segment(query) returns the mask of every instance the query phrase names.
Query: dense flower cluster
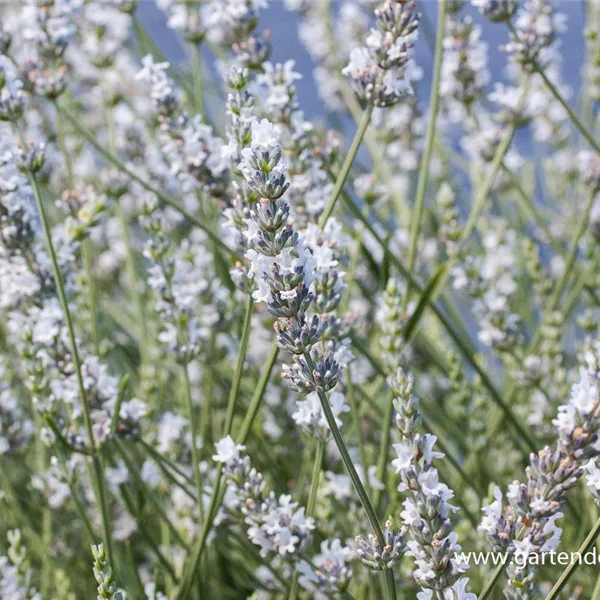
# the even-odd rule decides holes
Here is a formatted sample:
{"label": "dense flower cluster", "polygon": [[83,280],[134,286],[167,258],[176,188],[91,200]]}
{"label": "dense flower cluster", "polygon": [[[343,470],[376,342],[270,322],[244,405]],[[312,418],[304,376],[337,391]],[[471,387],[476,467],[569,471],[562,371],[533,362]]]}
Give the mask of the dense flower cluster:
{"label": "dense flower cluster", "polygon": [[360,97],[381,107],[393,105],[412,93],[411,78],[414,73],[410,52],[416,40],[419,21],[419,17],[413,0],[388,0],[375,9],[376,26],[372,28],[365,41],[365,46],[354,48],[350,54],[350,61],[342,72],[350,78]]}
{"label": "dense flower cluster", "polygon": [[450,503],[454,495],[453,491],[440,481],[438,471],[433,465],[433,460],[443,458],[443,454],[433,450],[436,440],[435,435],[419,433],[422,420],[418,400],[413,394],[414,380],[400,369],[389,383],[395,395],[396,425],[402,436],[402,441],[394,445],[397,456],[391,464],[402,479],[398,487],[399,492],[411,491],[412,497],[403,501],[402,522],[410,539],[406,543],[409,555],[414,557],[416,565],[413,576],[423,590],[418,596],[420,600],[426,600],[433,597],[432,593],[440,593],[465,600],[473,600],[475,595],[466,592],[467,579],[460,577],[468,567],[455,558],[461,547],[457,542],[458,536],[452,529],[451,514],[458,509]]}
{"label": "dense flower cluster", "polygon": [[213,456],[214,460],[223,464],[225,477],[229,482],[234,495],[234,508],[239,511],[248,529],[248,537],[252,542],[260,547],[261,556],[266,556],[270,552],[275,552],[282,556],[298,554],[314,526],[314,520],[310,517],[306,517],[304,507],[298,508],[298,502],[293,502],[290,495],[282,495],[277,498],[273,492],[267,492],[263,475],[252,468],[249,456],[240,454],[246,449],[241,445],[237,445],[229,436],[219,441],[216,445],[217,454]]}

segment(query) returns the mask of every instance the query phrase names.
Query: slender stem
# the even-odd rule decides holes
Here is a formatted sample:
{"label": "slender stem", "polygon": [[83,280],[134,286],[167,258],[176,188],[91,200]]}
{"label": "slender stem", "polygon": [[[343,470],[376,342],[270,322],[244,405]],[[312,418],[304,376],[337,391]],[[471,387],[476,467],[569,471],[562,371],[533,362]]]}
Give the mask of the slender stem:
{"label": "slender stem", "polygon": [[[544,600],[552,600],[558,596],[565,586],[579,565],[581,560],[571,561]],[[599,518],[577,551],[577,554],[582,557],[591,549],[600,534],[600,520]]]}
{"label": "slender stem", "polygon": [[106,542],[107,550],[107,556],[114,556],[111,531],[110,526],[110,516],[108,508],[108,494],[107,487],[105,483],[104,472],[104,466],[103,461],[98,454],[93,454],[92,459],[93,469],[96,481],[97,491],[97,498],[100,508],[101,516],[104,538]]}
{"label": "slender stem", "polygon": [[385,594],[386,598],[391,599],[395,599],[396,597],[395,580],[392,568],[388,568],[384,570]]}
{"label": "slender stem", "polygon": [[72,188],[74,187],[74,177],[71,156],[67,148],[64,124],[61,113],[55,105],[56,113],[56,127],[57,141],[65,164],[65,168],[67,176],[68,185]]}
{"label": "slender stem", "polygon": [[65,456],[61,453],[60,460],[61,465],[65,479],[66,480],[71,493],[71,498],[73,499],[76,509],[83,524],[90,543],[94,543],[97,539],[96,533],[95,533],[88,517],[75,489],[73,479],[67,467]]}
{"label": "slender stem", "polygon": [[[184,481],[190,485],[194,485],[194,481],[173,462],[171,461],[165,456],[156,450],[153,446],[142,440],[140,440],[141,445],[151,458],[152,458],[167,471],[170,473],[169,469],[175,473]],[[173,481],[178,481],[171,472],[170,477]],[[185,487],[181,488],[191,495],[191,492],[188,492]],[[180,481],[177,485],[182,485]]]}
{"label": "slender stem", "polygon": [[324,441],[318,438],[316,445],[315,459],[313,464],[313,468],[311,476],[311,485],[307,505],[306,514],[313,517],[316,506],[317,495],[322,464],[326,445]]}
{"label": "slender stem", "polygon": [[129,375],[125,374],[121,379],[118,386],[117,399],[115,405],[110,427],[111,435],[114,435],[117,431],[118,426],[119,422],[120,414],[121,407],[126,393],[129,381]]}
{"label": "slender stem", "polygon": [[[45,550],[43,554],[40,578],[40,591],[43,597],[48,596],[48,589],[51,570],[51,558],[49,550],[52,540],[52,512],[49,506],[45,505],[42,511],[42,534],[43,546]],[[35,460],[36,468],[41,472],[46,470],[48,463],[46,453],[46,448],[39,434],[35,440]],[[42,423],[40,413],[34,409],[33,417],[36,431],[40,431]]]}
{"label": "slender stem", "polygon": [[129,168],[116,156],[100,144],[93,134],[84,127],[75,116],[71,115],[67,110],[61,107],[59,110],[78,132],[83,137],[110,163],[124,173],[131,179],[153,194],[164,204],[169,206],[178,212],[191,223],[204,231],[207,236],[223,251],[229,255],[236,255],[222,240],[217,234],[202,221],[187,211],[173,198],[163,192],[151,183],[142,178]]}
{"label": "slender stem", "polygon": [[[385,547],[385,539],[374,508],[355,468],[337,424],[326,394],[321,389],[317,389],[317,393],[328,425],[340,454],[345,467],[362,504],[373,531],[382,547]],[[386,569],[386,583],[387,597],[392,599],[396,598],[395,587],[393,583],[393,573],[391,583],[387,572],[391,573],[391,569]],[[315,365],[309,352],[305,352],[304,357],[311,373],[315,371]]]}
{"label": "slender stem", "polygon": [[[325,447],[325,441],[317,438],[316,443],[315,456],[312,469],[310,490],[306,510],[307,517],[312,517],[316,506],[317,495]],[[296,567],[293,577],[288,598],[288,600],[295,600],[298,592],[298,581],[299,573]]]}
{"label": "slender stem", "polygon": [[556,309],[569,278],[572,273],[572,268],[575,262],[579,248],[579,243],[588,226],[589,217],[596,195],[596,190],[592,190],[582,214],[578,214],[577,217],[579,224],[572,240],[570,249],[565,261],[564,267],[560,278],[554,287],[552,295],[545,310],[545,314],[547,315]]}
{"label": "slender stem", "polygon": [[159,517],[167,526],[172,534],[180,545],[187,549],[187,544],[177,529],[169,519],[157,497],[155,491],[147,486],[140,474],[140,470],[133,461],[126,450],[121,440],[115,439],[114,444],[116,451],[124,462],[127,469],[135,482],[136,486],[143,491],[144,495],[153,505]]}
{"label": "slender stem", "polygon": [[[339,451],[343,462],[365,511],[371,526],[380,543],[385,545],[385,540],[379,522],[372,504],[361,481],[355,468],[335,419],[325,392],[321,390],[317,390],[317,392],[326,420]],[[304,357],[311,372],[315,371],[315,365],[309,353],[305,352]]]}
{"label": "slender stem", "polygon": [[550,91],[555,98],[563,107],[569,116],[574,125],[593,148],[600,156],[600,145],[598,142],[583,124],[574,112],[556,87],[537,63],[534,63],[535,72],[539,74]]}
{"label": "slender stem", "polygon": [[194,87],[193,100],[194,106],[197,113],[203,117],[204,111],[203,91],[202,84],[202,77],[201,62],[200,49],[198,45],[194,43],[190,43],[190,56],[192,65],[193,87]]}
{"label": "slender stem", "polygon": [[[115,210],[120,224],[122,237],[125,245],[126,252],[125,261],[126,269],[132,296],[136,307],[136,314],[138,321],[138,326],[140,337],[140,342],[139,346],[142,365],[145,361],[144,358],[147,351],[147,330],[144,305],[142,295],[140,291],[136,268],[135,256],[129,233],[129,229],[127,221],[127,217],[120,202],[116,202]],[[117,150],[115,126],[113,110],[109,107],[107,110],[107,121],[109,136],[109,147],[111,152],[116,154]]]}
{"label": "slender stem", "polygon": [[544,234],[548,243],[556,250],[561,251],[560,246],[551,233],[545,220],[533,202],[530,196],[524,189],[519,180],[508,166],[503,161],[502,166],[503,171],[508,177],[512,185],[515,189],[520,200],[520,204],[529,217],[533,219]]}
{"label": "slender stem", "polygon": [[[95,441],[93,433],[91,417],[81,371],[81,363],[77,346],[73,323],[57,258],[53,242],[41,192],[37,179],[33,173],[29,173],[29,177],[32,187],[45,238],[47,249],[49,254],[55,283],[67,328],[73,362],[84,419],[86,429],[92,449],[96,449]],[[25,141],[21,136],[23,145],[26,149]]]}
{"label": "slender stem", "polygon": [[239,392],[248,343],[251,326],[251,320],[253,304],[252,295],[248,295],[245,311],[241,338],[234,375],[229,395],[223,436],[230,434],[232,428],[236,402]]}
{"label": "slender stem", "polygon": [[323,229],[332,213],[339,196],[342,191],[361,143],[370,121],[374,106],[371,102],[365,109],[351,145],[335,183],[334,188],[323,213],[320,218],[319,222],[319,226]]}
{"label": "slender stem", "polygon": [[149,530],[145,520],[141,516],[140,511],[136,509],[132,496],[128,488],[124,485],[120,485],[120,490],[123,497],[123,500],[129,512],[136,521],[142,535],[156,556],[158,561],[175,582],[177,578],[174,568],[166,558]]}
{"label": "slender stem", "polygon": [[481,593],[478,597],[478,600],[487,600],[490,596],[495,586],[504,572],[509,563],[508,558],[506,562],[501,562],[497,567],[493,573],[491,578],[486,582],[484,587]]}
{"label": "slender stem", "polygon": [[587,282],[597,270],[600,263],[600,253],[597,251],[587,267],[580,275],[573,286],[569,295],[568,295],[562,310],[566,320],[576,303],[581,297],[581,292]]}
{"label": "slender stem", "polygon": [[237,436],[239,443],[244,444],[248,436],[257,413],[269,380],[270,376],[278,355],[279,349],[276,343],[274,342],[268,356],[256,388]]}
{"label": "slender stem", "polygon": [[[222,469],[218,466],[213,484],[212,493],[203,528],[193,547],[181,579],[180,585],[174,590],[172,597],[178,599],[187,598],[195,577],[209,533],[225,493],[225,486],[221,486],[222,476]],[[224,435],[230,434],[232,425],[236,399],[239,389],[250,329],[250,325],[253,302],[250,295],[247,302],[243,328],[235,374],[229,396]],[[249,411],[253,414],[252,419],[243,422],[238,443],[244,443],[252,425],[253,419],[262,400],[277,353],[277,348],[275,344],[262,373],[255,394],[252,399]]]}
{"label": "slender stem", "polygon": [[[514,124],[510,124],[506,129],[493,157],[490,167],[478,193],[474,204],[471,210],[461,236],[460,243],[463,244],[468,241],[476,225],[478,219],[486,204],[509,148],[513,138],[516,128]],[[527,95],[526,92],[521,96],[520,105],[522,104]]]}
{"label": "slender stem", "polygon": [[[361,465],[364,473],[368,473],[368,463],[365,446],[361,429],[360,408],[356,396],[356,391],[350,370],[348,370],[346,374],[346,382],[347,394],[350,407],[350,413],[352,416],[356,433],[357,444]],[[370,492],[369,478],[365,476],[365,486],[368,492]]]}
{"label": "slender stem", "polygon": [[[97,447],[93,432],[91,414],[89,407],[81,370],[81,365],[74,328],[62,277],[55,250],[40,188],[35,174],[30,172],[29,179],[33,190],[37,208],[44,233],[47,249],[50,259],[55,284],[67,328],[72,358],[85,425],[91,449],[96,453]],[[101,511],[106,548],[108,557],[112,557],[112,543],[105,492],[104,479],[104,474],[97,456],[93,456],[94,473],[96,478],[97,498]],[[15,126],[25,150],[26,146],[24,137],[16,122]]]}
{"label": "slender stem", "polygon": [[213,400],[214,378],[213,368],[215,363],[214,359],[216,347],[216,331],[211,331],[209,342],[209,358],[202,364],[203,396],[202,410],[200,418],[199,430],[205,447],[212,442],[211,429],[210,425],[213,414]]}
{"label": "slender stem", "polygon": [[91,331],[95,354],[99,356],[100,350],[100,343],[98,327],[98,316],[96,292],[95,279],[94,281],[91,251],[91,247],[89,239],[84,239],[81,244],[82,256],[85,271],[88,296],[88,300],[90,313]]}
{"label": "slender stem", "polygon": [[[385,490],[385,477],[388,461],[388,457],[390,445],[394,406],[393,407],[394,394],[388,389],[387,401],[384,410],[384,419],[382,425],[382,438],[377,466],[377,479],[384,484]],[[373,503],[379,513],[381,509],[382,495],[382,489],[375,489],[373,493]]]}
{"label": "slender stem", "polygon": [[[403,223],[408,220],[409,210],[406,201],[405,194],[401,191],[401,186],[397,186],[394,180],[392,168],[381,151],[381,145],[374,134],[368,130],[365,134],[365,143],[373,161],[374,169],[378,174],[388,189],[398,215],[399,221]],[[346,105],[356,124],[360,124],[361,114],[361,107],[353,91],[349,85],[346,77],[341,75],[342,65],[338,68],[340,74],[337,82],[339,87],[340,92]]]}
{"label": "slender stem", "polygon": [[[95,354],[99,356],[100,343],[98,329],[98,315],[95,283],[93,275],[91,247],[90,241],[86,237],[81,244],[82,259],[86,277],[86,288],[90,314],[90,320],[92,339],[94,346]],[[71,157],[66,144],[66,139],[64,121],[61,113],[56,106],[56,122],[57,140],[64,162],[67,175],[68,186],[72,192],[75,188],[75,181]]]}
{"label": "slender stem", "polygon": [[[414,208],[411,215],[409,248],[407,269],[412,272],[415,262],[419,235],[429,175],[430,164],[434,146],[437,116],[440,100],[439,90],[440,86],[444,36],[445,32],[447,0],[439,0],[439,8],[437,18],[437,27],[433,78],[430,93],[428,124],[424,152],[419,172],[417,188]],[[410,289],[403,299],[404,307],[408,304]]]}
{"label": "slender stem", "polygon": [[216,476],[214,481],[212,494],[207,512],[207,516],[201,532],[194,545],[180,581],[180,585],[175,589],[171,597],[178,600],[182,600],[187,598],[197,572],[205,545],[215,517],[225,492],[225,486],[221,486],[222,476],[222,470],[219,466],[216,472]]}
{"label": "slender stem", "polygon": [[182,366],[184,377],[185,398],[188,417],[190,424],[192,461],[193,463],[192,468],[196,489],[197,501],[202,512],[203,505],[202,498],[203,493],[202,478],[200,472],[200,459],[196,442],[197,428],[197,421],[193,404],[188,368],[187,364]]}

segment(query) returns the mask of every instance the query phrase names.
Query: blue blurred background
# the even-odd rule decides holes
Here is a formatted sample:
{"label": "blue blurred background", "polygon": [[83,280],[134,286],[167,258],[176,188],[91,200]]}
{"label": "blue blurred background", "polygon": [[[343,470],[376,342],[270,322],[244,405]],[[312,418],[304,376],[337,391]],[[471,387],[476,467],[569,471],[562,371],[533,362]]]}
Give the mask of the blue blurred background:
{"label": "blue blurred background", "polygon": [[[319,118],[325,114],[312,78],[313,62],[298,38],[297,29],[297,16],[286,8],[282,0],[276,0],[260,12],[259,28],[270,30],[273,51],[271,57],[272,62],[282,62],[293,58],[296,62],[296,70],[303,75],[303,80],[296,82],[300,103],[308,118]],[[558,10],[567,16],[568,31],[562,34],[563,79],[575,92],[580,86],[584,53],[585,5],[584,0],[562,0],[554,3]],[[423,70],[423,78],[417,85],[417,94],[421,101],[427,99],[433,61],[432,48],[434,44],[437,0],[419,0],[417,4],[422,15],[421,34],[415,50],[416,60]],[[167,28],[165,14],[157,8],[153,0],[145,0],[140,3],[138,17],[153,35],[157,43],[171,62],[187,61],[186,51],[174,33]],[[473,16],[474,20],[482,25],[484,38],[488,44],[490,67],[493,81],[502,81],[505,62],[505,57],[498,47],[508,40],[508,30],[504,24],[493,24],[482,18],[476,9],[468,4],[463,10]],[[334,0],[331,4],[334,11],[338,9],[340,4]]]}

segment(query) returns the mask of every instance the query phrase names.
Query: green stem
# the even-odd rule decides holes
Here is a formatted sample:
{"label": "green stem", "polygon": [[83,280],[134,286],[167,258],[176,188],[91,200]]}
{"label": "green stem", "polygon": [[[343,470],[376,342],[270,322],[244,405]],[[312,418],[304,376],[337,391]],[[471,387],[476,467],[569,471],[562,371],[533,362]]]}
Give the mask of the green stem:
{"label": "green stem", "polygon": [[203,492],[202,479],[200,471],[200,459],[196,442],[197,428],[197,421],[193,404],[189,375],[187,365],[182,365],[184,376],[185,399],[188,418],[190,423],[192,462],[193,462],[192,469],[196,490],[197,501],[201,512],[203,508],[202,493]]}
{"label": "green stem", "polygon": [[[142,440],[139,441],[142,447],[147,453],[158,465],[161,470],[167,477],[171,481],[177,485],[191,498],[195,498],[194,494],[183,485],[182,480],[191,486],[195,485],[194,481],[178,467],[175,463],[171,461],[165,456],[156,450],[153,446]],[[170,472],[172,470],[182,481],[180,481]]]}
{"label": "green stem", "polygon": [[[581,562],[578,560],[576,561],[571,561],[544,600],[552,600],[558,596],[565,586]],[[598,519],[594,526],[577,551],[577,552],[582,558],[592,547],[600,534],[600,519]]]}
{"label": "green stem", "polygon": [[103,531],[107,549],[107,556],[114,556],[113,551],[112,537],[110,527],[110,518],[108,506],[108,494],[104,476],[104,468],[103,461],[97,453],[92,456],[93,469],[96,481],[97,491],[97,498],[100,508]]}
{"label": "green stem", "polygon": [[[126,215],[120,202],[116,201],[116,212],[119,222],[126,251],[125,264],[133,301],[136,307],[136,314],[138,321],[138,326],[140,337],[140,353],[142,365],[145,361],[144,358],[147,348],[147,333],[144,304],[139,285],[136,269],[135,255],[129,234],[129,229]],[[108,108],[107,113],[107,122],[109,134],[109,145],[110,151],[116,155],[117,150],[114,117],[112,108]]]}
{"label": "green stem", "polygon": [[[50,259],[55,283],[67,328],[73,362],[84,419],[86,429],[92,449],[96,449],[95,439],[93,434],[91,417],[81,371],[81,366],[72,319],[59,266],[43,201],[40,188],[34,173],[29,173],[29,177],[33,190],[37,208],[44,233],[46,244]],[[21,140],[25,149],[27,147],[21,134]]]}
{"label": "green stem", "polygon": [[200,419],[199,430],[205,447],[212,442],[211,429],[210,425],[213,414],[212,405],[213,407],[213,400],[214,378],[213,369],[215,362],[214,358],[216,350],[216,331],[211,331],[209,342],[209,355],[208,360],[205,360],[202,366],[203,396],[202,410]]}
{"label": "green stem", "polygon": [[487,581],[481,593],[478,597],[478,600],[487,600],[490,596],[495,586],[504,572],[508,565],[508,561],[506,564],[504,563],[499,564],[493,573],[491,578]]}
{"label": "green stem", "polygon": [[577,215],[579,225],[576,230],[572,240],[570,249],[565,261],[564,267],[560,278],[554,288],[552,295],[544,312],[546,316],[556,309],[569,278],[572,273],[572,268],[575,262],[579,248],[579,243],[588,226],[589,217],[597,192],[593,190],[589,197],[585,207],[583,213]]}
{"label": "green stem", "polygon": [[[318,490],[321,471],[325,448],[325,442],[321,439],[316,439],[316,445],[315,456],[312,469],[310,490],[307,504],[306,513],[307,517],[312,517],[315,510]],[[288,600],[295,600],[297,596],[299,583],[298,582],[299,573],[296,567],[293,577],[288,598]]]}
{"label": "green stem", "polygon": [[136,510],[135,504],[132,496],[126,485],[121,485],[120,490],[125,504],[128,511],[136,521],[140,532],[156,556],[160,564],[174,581],[178,581],[174,568],[166,558],[151,533],[146,522],[142,517],[139,510]]}
{"label": "green stem", "polygon": [[[51,263],[54,281],[67,328],[72,358],[85,425],[91,449],[96,453],[97,447],[93,432],[91,415],[84,386],[80,360],[73,323],[70,311],[62,277],[55,250],[40,188],[35,174],[29,172],[29,178],[33,191]],[[104,474],[101,469],[98,457],[94,455],[93,460],[97,491],[97,499],[101,509],[106,549],[109,560],[112,556],[112,542],[104,489]],[[23,134],[15,122],[15,126],[25,150],[27,147]]]}
{"label": "green stem", "polygon": [[316,446],[315,459],[313,464],[313,468],[311,476],[311,485],[307,504],[306,515],[312,517],[313,517],[316,506],[317,495],[321,470],[323,461],[326,444],[323,440],[319,439],[318,438]]}
{"label": "green stem", "polygon": [[[48,589],[51,571],[51,557],[50,548],[52,541],[52,511],[48,505],[44,505],[42,512],[42,539],[44,548],[40,578],[40,591],[43,597],[48,596]],[[35,439],[35,460],[36,468],[41,472],[46,470],[48,463],[46,453],[46,448],[42,441],[41,436],[37,435]],[[36,431],[40,431],[42,426],[40,414],[34,408],[33,418]]]}
{"label": "green stem", "polygon": [[357,130],[351,145],[335,183],[334,188],[323,213],[320,218],[319,223],[319,227],[323,229],[332,213],[339,196],[342,191],[351,169],[353,163],[370,121],[374,106],[373,103],[369,103],[364,111]]}
{"label": "green stem", "polygon": [[187,599],[197,571],[208,536],[225,492],[225,486],[221,486],[222,476],[222,469],[218,467],[213,485],[213,489],[207,513],[207,517],[203,526],[202,530],[193,547],[179,585],[170,597],[177,600]]}
{"label": "green stem", "polygon": [[[210,530],[225,493],[225,485],[221,486],[222,476],[222,470],[219,466],[216,474],[211,497],[204,524],[200,534],[193,547],[181,579],[180,585],[174,590],[172,597],[178,599],[187,598],[195,577]],[[229,395],[224,435],[230,434],[235,410],[235,405],[239,389],[250,329],[250,325],[253,302],[250,294],[247,301],[242,334],[235,373]],[[250,408],[255,416],[265,391],[268,381],[277,353],[275,345],[261,376],[256,392],[251,402]],[[252,420],[248,421],[245,420],[242,426],[242,432],[238,443],[244,443],[252,425]]]}
{"label": "green stem", "polygon": [[524,189],[519,180],[508,166],[503,161],[502,166],[503,171],[508,177],[512,185],[515,189],[519,198],[519,204],[527,215],[534,220],[545,236],[548,242],[553,248],[559,252],[561,251],[560,246],[554,238],[548,227],[547,223],[533,202],[531,198]]}
{"label": "green stem", "polygon": [[[355,468],[337,424],[326,394],[318,387],[317,392],[326,420],[346,469],[367,516],[372,529],[376,536],[381,547],[385,547],[385,539],[378,519],[374,508]],[[387,597],[391,599],[396,599],[395,586],[393,579],[393,575],[390,569],[386,569],[386,585]],[[305,352],[303,356],[311,373],[315,372],[315,365],[309,352]],[[391,581],[387,573],[392,575]]]}
{"label": "green stem", "polygon": [[273,368],[278,355],[279,349],[276,342],[274,342],[268,356],[260,377],[255,391],[252,397],[245,416],[237,436],[240,444],[244,444],[247,439],[255,418],[257,414]]}
{"label": "green stem", "polygon": [[600,156],[600,144],[587,129],[573,111],[556,87],[550,80],[544,71],[543,71],[536,62],[534,65],[535,72],[539,74],[550,91],[555,98],[563,107],[569,116],[569,117],[575,126],[587,141]]}
{"label": "green stem", "polygon": [[[360,500],[372,528],[380,543],[385,547],[385,539],[374,509],[355,468],[337,424],[327,397],[324,391],[317,388],[317,393],[328,425],[341,456],[342,460]],[[304,356],[311,374],[315,369],[315,365],[309,353],[305,351]]]}
{"label": "green stem", "polygon": [[[414,208],[411,215],[409,248],[407,269],[411,272],[414,268],[421,222],[422,218],[429,175],[430,164],[434,146],[437,118],[440,100],[439,90],[441,77],[441,70],[443,55],[443,45],[445,32],[447,0],[439,0],[439,9],[437,19],[437,27],[433,78],[430,93],[430,107],[424,154],[421,163],[419,174]],[[406,309],[410,293],[410,288],[403,297],[403,304]]]}
{"label": "green stem", "polygon": [[64,476],[70,490],[72,498],[74,502],[76,510],[83,524],[88,537],[88,541],[91,543],[95,543],[97,536],[85,511],[85,509],[79,498],[71,475],[67,466],[65,457],[61,452],[60,460]]}
{"label": "green stem", "polygon": [[125,374],[121,379],[118,386],[117,399],[115,405],[110,427],[111,435],[116,434],[119,422],[120,414],[121,407],[124,400],[128,385],[129,381],[129,375]]}
{"label": "green stem", "polygon": [[235,408],[241,382],[251,326],[251,320],[253,305],[252,295],[250,294],[247,299],[242,330],[241,338],[234,375],[229,395],[225,423],[223,436],[227,436],[231,433],[235,411]]}
{"label": "green stem", "polygon": [[[382,438],[377,466],[377,479],[384,484],[385,490],[385,481],[391,437],[394,407],[393,403],[394,395],[389,389],[388,391],[387,401],[384,410],[384,419],[382,425]],[[379,513],[381,511],[382,493],[382,489],[375,489],[373,493],[373,503]]]}
{"label": "green stem", "polygon": [[[95,354],[99,355],[98,313],[97,306],[95,284],[93,276],[90,241],[87,238],[82,241],[81,246],[82,258],[87,282],[87,292],[90,315],[92,339],[94,346]],[[71,158],[66,143],[65,127],[63,117],[57,106],[55,106],[56,118],[56,125],[57,141],[65,164],[68,186],[72,192],[75,188],[75,182]]]}
{"label": "green stem", "polygon": [[[139,467],[135,464],[123,445],[122,441],[115,439],[114,444],[117,453],[122,459],[129,473],[132,477],[137,487],[143,492],[143,496],[148,499],[155,509],[159,517],[166,525],[174,537],[181,546],[187,549],[187,544],[177,529],[170,520],[163,508],[153,489],[148,488],[141,476]],[[132,516],[136,516],[134,513]]]}
{"label": "green stem", "polygon": [[100,343],[98,327],[98,313],[97,306],[96,289],[93,272],[91,253],[91,245],[89,239],[83,239],[81,246],[82,256],[87,282],[88,301],[89,305],[91,326],[92,340],[94,347],[95,354],[98,356],[100,353]]}
{"label": "green stem", "polygon": [[200,47],[194,43],[190,43],[190,55],[192,66],[192,71],[194,92],[193,96],[194,106],[197,114],[203,116],[204,114],[204,107],[202,81]]}
{"label": "green stem", "polygon": [[[352,416],[356,433],[357,444],[361,465],[364,473],[367,474],[369,464],[367,460],[365,446],[361,429],[360,408],[356,396],[356,389],[349,369],[346,374],[346,382],[347,394],[350,407],[350,413]],[[368,477],[365,477],[365,484],[367,491],[370,491],[370,487]],[[373,503],[377,506],[376,502]]]}
{"label": "green stem", "polygon": [[590,278],[597,270],[600,263],[600,253],[596,251],[595,255],[586,268],[580,275],[573,286],[569,295],[568,295],[563,308],[563,312],[566,320],[576,303],[581,297],[581,293],[585,285]]}

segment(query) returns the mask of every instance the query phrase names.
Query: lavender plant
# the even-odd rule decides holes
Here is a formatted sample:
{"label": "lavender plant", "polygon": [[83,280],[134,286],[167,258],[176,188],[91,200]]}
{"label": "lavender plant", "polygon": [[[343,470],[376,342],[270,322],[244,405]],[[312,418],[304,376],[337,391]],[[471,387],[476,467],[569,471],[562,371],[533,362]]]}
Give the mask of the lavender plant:
{"label": "lavender plant", "polygon": [[[600,348],[598,318],[600,307],[600,188],[598,7],[584,2],[584,33],[572,19],[575,4],[549,0],[328,1],[290,0],[269,6],[266,0],[84,0],[26,0],[0,5],[0,598],[20,600],[96,598],[166,600],[239,599],[448,600],[600,598],[599,571],[586,561],[556,556],[589,556],[600,537]],[[167,40],[179,41],[186,57],[172,53]],[[573,68],[569,45],[575,46],[581,62]]]}

